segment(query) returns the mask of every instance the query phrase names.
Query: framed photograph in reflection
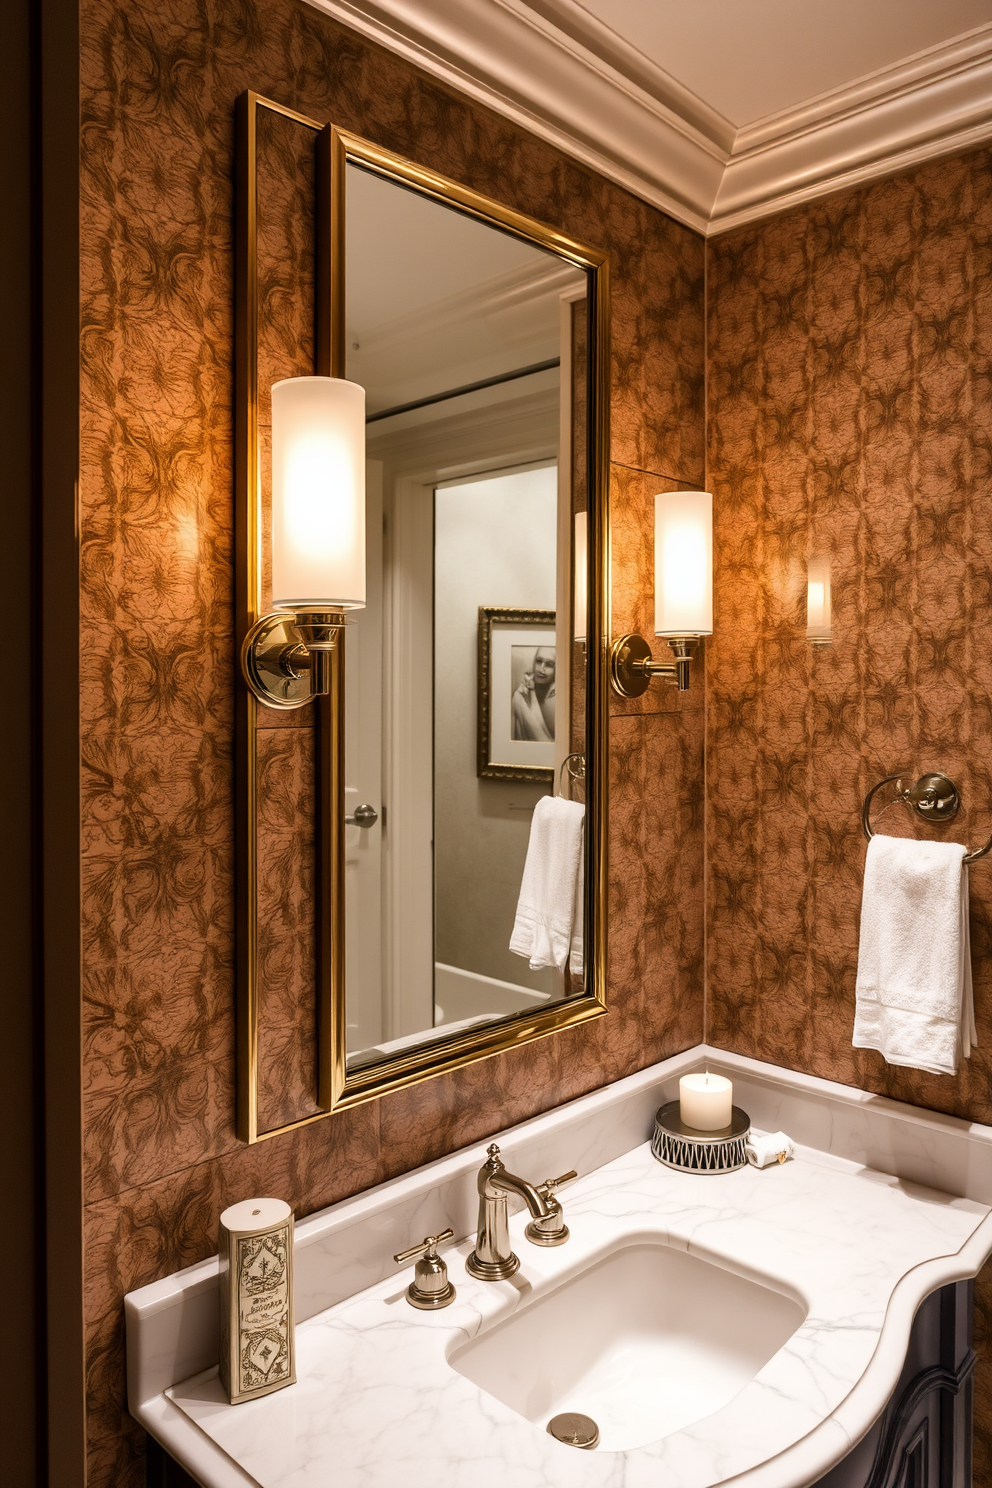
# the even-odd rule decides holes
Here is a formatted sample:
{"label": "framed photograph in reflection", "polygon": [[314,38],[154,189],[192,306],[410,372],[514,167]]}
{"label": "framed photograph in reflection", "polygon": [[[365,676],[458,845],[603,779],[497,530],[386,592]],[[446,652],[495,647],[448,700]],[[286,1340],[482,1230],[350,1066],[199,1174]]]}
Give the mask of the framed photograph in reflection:
{"label": "framed photograph in reflection", "polygon": [[556,636],[554,611],[480,607],[478,646],[478,776],[553,783],[555,759],[555,700]]}

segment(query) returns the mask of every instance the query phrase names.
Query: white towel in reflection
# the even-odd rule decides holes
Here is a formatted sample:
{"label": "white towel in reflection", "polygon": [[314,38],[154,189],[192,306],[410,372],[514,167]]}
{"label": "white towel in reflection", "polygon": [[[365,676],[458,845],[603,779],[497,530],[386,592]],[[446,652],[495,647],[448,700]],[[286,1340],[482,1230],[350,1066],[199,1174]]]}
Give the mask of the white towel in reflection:
{"label": "white towel in reflection", "polygon": [[579,803],[549,796],[540,798],[535,807],[513,931],[509,947],[514,953],[527,958],[532,970],[553,966],[563,970],[573,948],[574,934],[578,931],[578,955],[581,961],[581,915],[576,919],[577,882],[581,871],[584,807]]}
{"label": "white towel in reflection", "polygon": [[963,861],[967,849],[959,844],[875,836],[869,844],[866,858],[858,962],[853,1046],[878,1050],[888,1063],[940,1074],[956,1074],[961,1053],[967,1058],[976,1042],[970,951],[968,873]]}
{"label": "white towel in reflection", "polygon": [[583,976],[584,875],[584,819],[580,829],[579,856],[572,913],[572,924],[569,957],[569,970],[575,977]]}

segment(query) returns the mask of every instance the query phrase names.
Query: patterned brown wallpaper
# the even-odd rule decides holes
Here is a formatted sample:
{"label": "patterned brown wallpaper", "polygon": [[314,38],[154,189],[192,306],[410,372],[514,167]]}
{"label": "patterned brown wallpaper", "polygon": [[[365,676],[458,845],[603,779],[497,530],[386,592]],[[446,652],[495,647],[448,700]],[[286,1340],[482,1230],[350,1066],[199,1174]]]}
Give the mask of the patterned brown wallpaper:
{"label": "patterned brown wallpaper", "polygon": [[[219,1209],[250,1192],[278,1192],[304,1214],[693,1043],[703,1031],[703,686],[680,699],[668,688],[616,707],[612,727],[611,1015],[607,1018],[248,1150],[233,1132],[232,815],[232,172],[234,99],[246,86],[352,129],[612,250],[614,627],[647,628],[653,492],[703,482],[703,247],[695,234],[294,0],[165,0],[153,9],[117,0],[83,0],[83,419],[84,1033],[90,1484],[138,1488],[143,1441],[124,1411],[122,1293],[212,1252]],[[862,853],[857,816],[862,791],[890,767],[942,765],[964,788],[968,841],[992,826],[992,766],[988,765],[992,544],[989,520],[992,210],[988,154],[981,151],[717,239],[709,248],[709,481],[717,506],[717,634],[707,648],[708,1036],[711,1042],[964,1116],[990,1121],[992,867],[972,870],[972,907],[980,1049],[956,1082],[896,1071],[849,1047]],[[285,878],[306,859],[306,820],[294,782],[307,767],[307,721],[273,718],[260,752],[271,790],[269,964],[272,1116],[306,1104],[313,1073],[290,1058],[292,1028],[313,1015],[292,993],[313,950]],[[273,191],[267,296],[296,315],[307,318],[306,246],[289,237]],[[823,553],[833,560],[835,645],[814,653],[803,638],[805,562]],[[308,188],[305,164],[273,137],[288,198]],[[984,1352],[978,1399],[986,1400],[992,1288],[981,1284],[977,1325]],[[992,1482],[992,1423],[981,1416],[976,1482]],[[282,376],[307,350],[298,336],[265,349]]]}
{"label": "patterned brown wallpaper", "polygon": [[[955,1080],[888,1067],[877,1054],[851,1048],[864,845],[859,804],[870,784],[896,770],[944,769],[960,786],[966,811],[942,835],[976,845],[992,831],[992,617],[992,529],[989,496],[992,451],[992,175],[988,150],[935,164],[719,238],[708,249],[708,475],[716,506],[716,634],[708,652],[707,789],[708,958],[707,1037],[717,1045],[977,1121],[992,1122],[992,870],[985,861],[971,869],[972,940],[979,1046]],[[832,560],[833,645],[815,651],[804,638],[806,563],[824,554]],[[992,1483],[992,1362],[984,1351],[976,1394],[980,1407],[975,1482]],[[979,1334],[987,1343],[992,1312],[992,1282],[980,1282]],[[901,807],[883,818],[887,833],[911,831]]]}
{"label": "patterned brown wallpaper", "polygon": [[[692,1044],[702,1036],[702,686],[687,702],[659,699],[657,716],[629,710],[613,720],[612,944],[609,1017],[249,1149],[236,1142],[233,1125],[232,816],[232,188],[234,99],[249,87],[311,116],[335,121],[611,251],[614,282],[612,444],[616,514],[615,624],[631,625],[645,571],[653,485],[699,483],[703,474],[703,245],[694,233],[294,0],[163,0],[152,8],[117,0],[83,0],[82,281],[84,303],[81,513],[83,550],[84,966],[88,1396],[91,1488],[139,1488],[143,1437],[125,1413],[122,1293],[213,1252],[219,1210],[249,1193],[279,1193],[302,1215]],[[272,860],[263,874],[272,902],[270,1047],[281,1058],[293,1020],[310,1014],[279,994],[299,972],[284,958],[311,954],[281,881],[306,844],[292,782],[304,764],[309,730],[278,719],[264,743],[262,767],[273,783]],[[286,237],[274,196],[266,294],[284,305],[307,246]],[[266,1099],[305,1102],[310,1073],[288,1064]],[[304,166],[287,159],[286,198],[307,186]],[[301,346],[269,345],[272,366],[294,365]]]}

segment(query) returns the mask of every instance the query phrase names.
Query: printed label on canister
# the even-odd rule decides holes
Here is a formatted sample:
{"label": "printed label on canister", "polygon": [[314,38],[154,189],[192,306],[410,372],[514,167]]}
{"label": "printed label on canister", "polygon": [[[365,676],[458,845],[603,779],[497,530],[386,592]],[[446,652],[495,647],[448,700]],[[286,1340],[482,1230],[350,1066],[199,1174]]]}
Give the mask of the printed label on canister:
{"label": "printed label on canister", "polygon": [[236,1242],[236,1264],[232,1269],[237,1277],[239,1334],[238,1393],[250,1392],[269,1387],[290,1375],[288,1250],[290,1242],[289,1226],[258,1237],[238,1238]]}

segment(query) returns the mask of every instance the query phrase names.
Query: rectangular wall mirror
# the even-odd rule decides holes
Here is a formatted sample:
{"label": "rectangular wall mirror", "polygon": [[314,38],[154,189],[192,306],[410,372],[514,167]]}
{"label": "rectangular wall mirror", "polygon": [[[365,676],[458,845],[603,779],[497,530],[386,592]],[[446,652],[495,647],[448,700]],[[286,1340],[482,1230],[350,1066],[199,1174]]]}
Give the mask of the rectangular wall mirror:
{"label": "rectangular wall mirror", "polygon": [[[245,549],[254,552],[257,592],[244,607],[245,626],[266,612],[267,373],[341,375],[366,389],[367,605],[353,613],[335,654],[332,693],[287,721],[243,698],[243,771],[257,797],[244,827],[256,871],[246,875],[239,940],[240,1130],[251,1141],[396,1087],[599,1015],[605,1008],[607,481],[607,287],[605,255],[363,140],[253,99],[242,112],[242,279],[238,294],[255,295],[257,345],[274,341],[265,316],[300,317],[265,291],[263,182],[277,195],[280,159],[297,184],[290,205],[282,182],[280,221],[301,262],[312,252],[312,328],[285,328],[288,361],[253,355],[245,316],[246,396],[254,401],[258,501],[246,490]],[[518,912],[536,807],[548,795],[576,805],[545,826],[557,848],[574,840],[579,858],[568,905],[560,888],[550,901],[551,929]],[[291,787],[281,813],[303,813],[292,843],[270,809],[261,767],[275,758]],[[270,862],[275,842],[309,860],[305,873],[286,859],[279,890],[259,879],[257,865]],[[284,226],[309,203],[312,225]]]}

